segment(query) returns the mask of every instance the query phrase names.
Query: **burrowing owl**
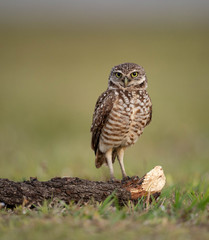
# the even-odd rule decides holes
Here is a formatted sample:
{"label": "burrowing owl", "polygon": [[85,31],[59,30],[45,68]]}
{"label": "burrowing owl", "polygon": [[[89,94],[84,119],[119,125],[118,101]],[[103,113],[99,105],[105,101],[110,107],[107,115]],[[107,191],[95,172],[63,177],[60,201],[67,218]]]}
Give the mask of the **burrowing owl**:
{"label": "burrowing owl", "polygon": [[144,128],[150,123],[152,116],[152,103],[147,91],[147,78],[144,69],[139,65],[132,63],[123,63],[112,68],[109,78],[107,90],[98,98],[93,116],[93,122],[91,127],[92,137],[91,146],[95,153],[96,157],[95,164],[97,168],[101,167],[103,163],[107,163],[110,170],[110,176],[113,181],[114,177],[113,164],[117,155],[123,178],[125,178],[126,174],[123,161],[124,154],[124,150],[136,142],[138,138],[143,132]]}

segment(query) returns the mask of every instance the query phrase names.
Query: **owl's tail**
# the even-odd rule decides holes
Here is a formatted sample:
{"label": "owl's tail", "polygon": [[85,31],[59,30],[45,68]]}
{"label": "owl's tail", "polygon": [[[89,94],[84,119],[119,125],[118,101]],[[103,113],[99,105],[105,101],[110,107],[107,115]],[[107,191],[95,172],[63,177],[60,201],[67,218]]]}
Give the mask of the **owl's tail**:
{"label": "owl's tail", "polygon": [[[96,153],[95,164],[96,168],[100,168],[104,163],[107,164],[107,159],[106,161],[105,153],[103,153],[98,149]],[[112,161],[114,164],[115,160],[117,154],[116,150],[113,150],[112,155]]]}

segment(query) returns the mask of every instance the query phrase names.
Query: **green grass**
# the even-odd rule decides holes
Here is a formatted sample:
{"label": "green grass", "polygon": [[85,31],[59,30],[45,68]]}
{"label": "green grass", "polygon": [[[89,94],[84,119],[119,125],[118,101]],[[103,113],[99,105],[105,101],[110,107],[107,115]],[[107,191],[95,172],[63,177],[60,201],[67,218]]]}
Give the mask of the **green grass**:
{"label": "green grass", "polygon": [[133,205],[130,201],[125,207],[120,207],[113,203],[117,200],[110,197],[104,202],[100,204],[92,201],[91,203],[84,206],[79,206],[72,203],[68,205],[61,201],[52,202],[44,202],[43,206],[37,207],[34,211],[21,206],[13,210],[0,210],[0,239],[35,239],[39,238],[56,239],[63,239],[67,238],[74,239],[104,239],[108,237],[114,237],[122,239],[153,239],[154,236],[157,239],[173,239],[177,237],[179,239],[207,239],[209,235],[208,230],[209,191],[204,183],[202,183],[196,186],[176,187],[170,187],[165,190],[157,201],[155,201],[147,207],[144,205],[143,201],[139,201],[137,205]]}
{"label": "green grass", "polygon": [[[41,28],[21,29],[6,28],[1,30],[0,81],[0,177],[15,180],[27,179],[31,176],[37,176],[41,181],[57,176],[75,176],[92,180],[105,180],[110,176],[107,168],[96,169],[94,165],[94,155],[90,147],[90,126],[95,102],[100,93],[106,89],[108,75],[112,66],[127,61],[139,63],[145,68],[148,77],[149,91],[153,104],[153,120],[137,143],[125,152],[125,164],[128,175],[136,175],[141,176],[157,165],[162,165],[167,179],[167,183],[159,200],[147,209],[140,203],[135,207],[130,204],[123,208],[112,207],[108,201],[101,205],[94,203],[81,207],[71,204],[67,206],[59,202],[53,207],[48,202],[34,211],[20,207],[13,211],[0,209],[0,239],[36,239],[40,238],[59,239],[102,239],[106,238],[137,239],[208,239],[208,222],[209,166],[209,127],[208,123],[209,83],[209,36],[208,29],[187,27],[177,28],[158,28],[144,27],[136,25],[122,36],[120,29],[84,29],[80,27],[61,29],[45,29]],[[117,162],[114,166],[117,179],[121,177]]]}

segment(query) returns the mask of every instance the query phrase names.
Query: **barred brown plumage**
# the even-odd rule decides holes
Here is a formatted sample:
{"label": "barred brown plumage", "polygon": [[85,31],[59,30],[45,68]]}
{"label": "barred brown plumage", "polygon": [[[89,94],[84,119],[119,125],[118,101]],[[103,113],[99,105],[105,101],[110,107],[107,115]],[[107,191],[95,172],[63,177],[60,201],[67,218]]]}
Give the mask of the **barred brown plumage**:
{"label": "barred brown plumage", "polygon": [[144,127],[150,123],[152,116],[152,105],[151,100],[146,90],[147,86],[147,80],[144,69],[139,65],[132,63],[126,63],[114,66],[109,76],[108,89],[98,98],[93,115],[93,122],[91,127],[92,137],[91,145],[96,155],[96,161],[95,163],[97,168],[106,162],[109,166],[111,179],[114,179],[113,164],[117,155],[123,176],[126,177],[126,174],[123,162],[124,151],[126,147],[133,145],[137,140],[138,138],[143,132]]}

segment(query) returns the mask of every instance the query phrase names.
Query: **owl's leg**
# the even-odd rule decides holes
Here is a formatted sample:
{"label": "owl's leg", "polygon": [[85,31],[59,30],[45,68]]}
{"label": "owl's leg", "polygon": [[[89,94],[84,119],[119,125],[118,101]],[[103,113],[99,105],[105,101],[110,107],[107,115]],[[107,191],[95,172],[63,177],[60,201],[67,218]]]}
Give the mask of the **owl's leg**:
{"label": "owl's leg", "polygon": [[124,148],[120,148],[117,152],[117,156],[120,166],[122,174],[122,177],[125,178],[127,177],[125,170],[123,159],[124,157]]}
{"label": "owl's leg", "polygon": [[112,160],[112,149],[109,149],[105,154],[105,155],[107,162],[110,172],[110,178],[111,180],[115,180],[114,175],[113,165]]}

